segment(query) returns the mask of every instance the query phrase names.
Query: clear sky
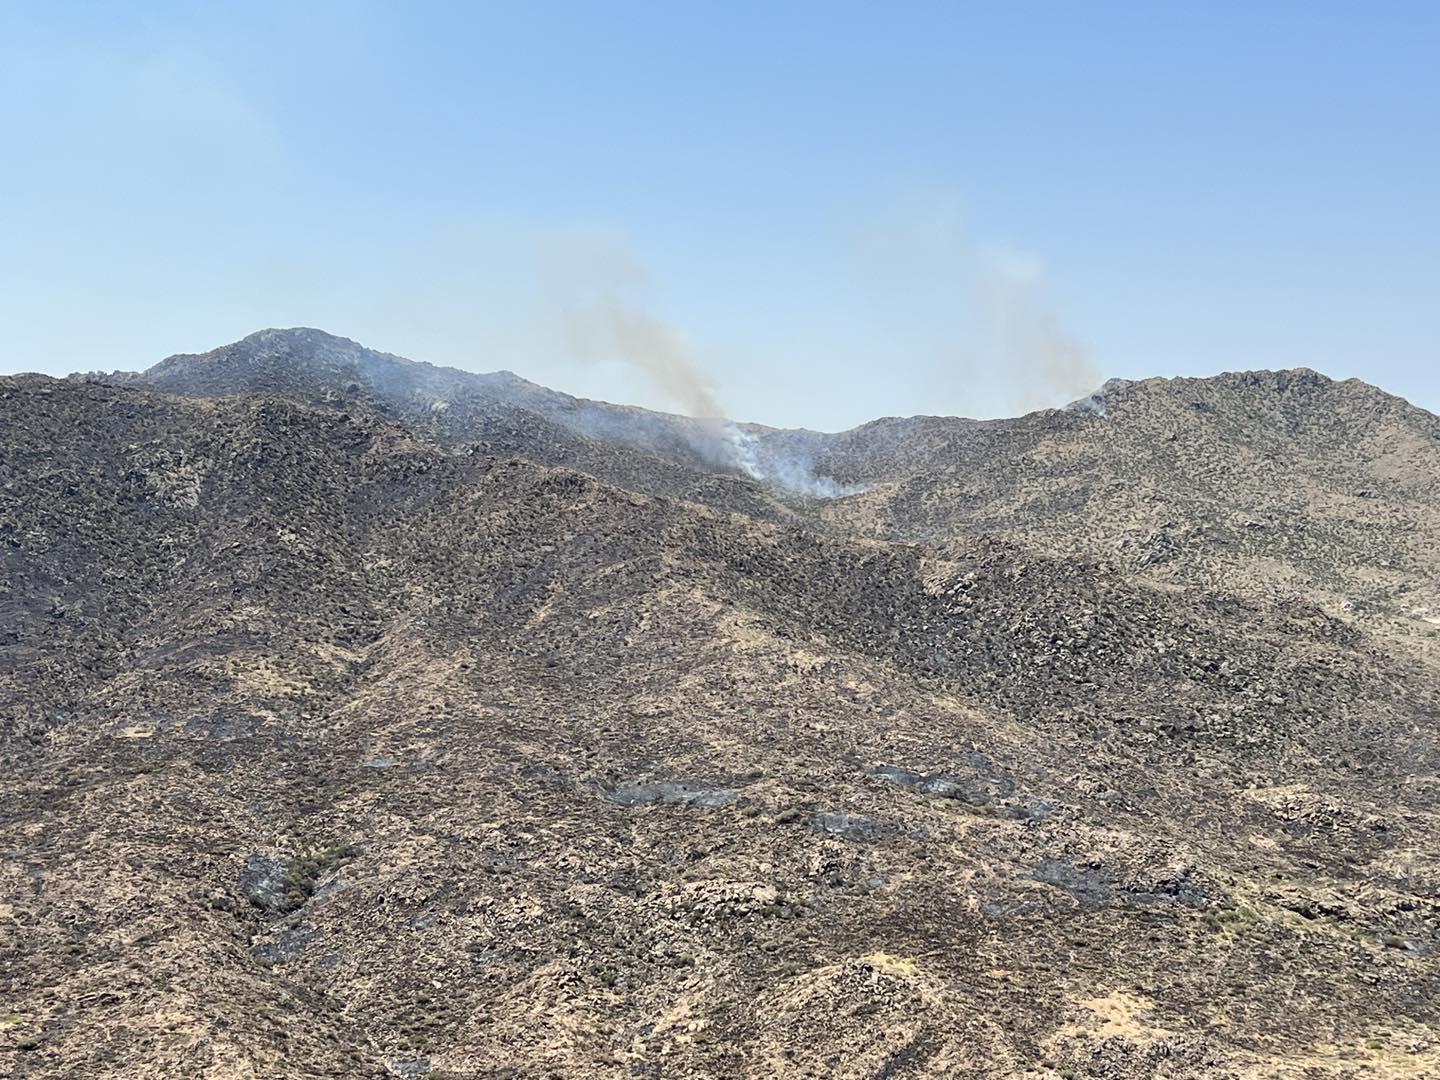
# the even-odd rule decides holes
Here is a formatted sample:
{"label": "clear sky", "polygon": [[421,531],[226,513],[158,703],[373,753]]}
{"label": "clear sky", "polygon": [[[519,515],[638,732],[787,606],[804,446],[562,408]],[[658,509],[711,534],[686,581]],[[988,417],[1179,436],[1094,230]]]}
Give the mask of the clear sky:
{"label": "clear sky", "polygon": [[0,0],[0,371],[141,368],[172,352],[204,350],[265,326],[314,325],[390,352],[476,370],[505,369],[583,395],[674,408],[660,388],[602,346],[580,350],[555,284],[627,263],[627,277],[598,284],[684,341],[726,410],[741,419],[836,429],[879,415],[922,412],[995,415],[1072,398],[1077,381],[1303,365],[1368,380],[1440,412],[1440,3],[1086,3],[606,2],[198,4]]}

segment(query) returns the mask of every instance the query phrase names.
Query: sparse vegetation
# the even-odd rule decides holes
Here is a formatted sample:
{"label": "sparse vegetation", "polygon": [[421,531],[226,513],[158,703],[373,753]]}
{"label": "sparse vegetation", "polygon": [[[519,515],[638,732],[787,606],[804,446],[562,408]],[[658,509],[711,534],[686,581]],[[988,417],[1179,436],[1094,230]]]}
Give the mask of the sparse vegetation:
{"label": "sparse vegetation", "polygon": [[2,850],[0,1070],[39,1075],[368,1075],[401,1068],[569,1076],[739,1075],[751,1067],[800,1076],[963,1075],[966,1068],[1192,1080],[1222,1075],[1440,1075],[1433,994],[1436,794],[1423,769],[1439,755],[1440,680],[1426,638],[1393,613],[1439,611],[1436,421],[1365,389],[1292,373],[1128,385],[1108,393],[1109,417],[1049,412],[1009,421],[898,420],[815,442],[825,473],[874,485],[851,500],[795,503],[659,442],[641,451],[446,373],[409,373],[454,384],[450,408],[420,412],[370,383],[364,349],[310,332],[274,335],[122,384],[0,378],[0,686]]}
{"label": "sparse vegetation", "polygon": [[1240,933],[1260,922],[1262,916],[1254,907],[1242,903],[1216,909],[1207,913],[1205,917],[1206,924],[1214,929],[1230,933]]}
{"label": "sparse vegetation", "polygon": [[316,886],[323,876],[348,864],[357,856],[359,850],[347,843],[311,843],[304,845],[288,860],[283,890],[285,910],[293,911],[304,905],[314,894]]}

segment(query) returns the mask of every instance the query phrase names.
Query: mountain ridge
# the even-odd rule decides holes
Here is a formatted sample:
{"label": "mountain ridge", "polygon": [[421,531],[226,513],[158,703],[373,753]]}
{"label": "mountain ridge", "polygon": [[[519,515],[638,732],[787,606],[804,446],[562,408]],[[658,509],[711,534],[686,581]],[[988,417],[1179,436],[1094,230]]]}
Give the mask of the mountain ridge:
{"label": "mountain ridge", "polygon": [[[866,492],[833,500],[783,498],[752,477],[598,438],[472,402],[473,427],[305,382],[292,392],[183,395],[125,381],[0,377],[0,846],[1,1063],[17,1076],[927,1076],[1179,1080],[1398,1078],[1440,1074],[1440,694],[1433,625],[1337,604],[1364,587],[1417,606],[1433,587],[1430,422],[1380,398],[1288,374],[1151,391],[1111,386],[1107,414],[1045,412],[1007,422],[917,425],[918,445],[894,434]],[[863,441],[830,450],[863,465]]]}
{"label": "mountain ridge", "polygon": [[[767,520],[807,519],[827,527],[883,538],[939,542],[987,531],[1055,555],[1084,554],[1127,562],[1156,579],[1266,590],[1278,585],[1321,597],[1331,610],[1377,615],[1426,645],[1429,620],[1440,614],[1440,586],[1433,571],[1440,549],[1440,418],[1359,379],[1336,380],[1307,368],[1226,373],[1216,376],[1112,380],[1069,408],[988,420],[930,416],[879,418],[837,434],[739,424],[731,434],[706,421],[570,397],[504,372],[482,375],[405,360],[317,330],[264,330],[207,353],[174,355],[145,371],[104,380],[202,396],[268,393],[331,408],[369,408],[444,445],[574,467],[627,488],[730,508]],[[1285,470],[1297,479],[1304,503],[1278,501],[1265,471]]]}
{"label": "mountain ridge", "polygon": [[[318,352],[343,355],[358,369],[358,360],[374,357],[401,368],[426,371],[434,382],[459,383],[469,380],[506,386],[514,393],[541,393],[568,402],[649,413],[675,421],[690,419],[680,414],[666,413],[627,404],[580,398],[529,380],[507,369],[479,372],[421,361],[370,348],[355,340],[313,327],[269,328],[260,329],[232,342],[201,353],[173,354],[140,371],[80,372],[68,377],[114,382],[142,382],[162,388],[183,389],[188,381],[180,369],[217,361],[308,360]],[[1291,368],[1225,371],[1209,376],[1152,376],[1139,379],[1111,378],[1091,394],[1066,406],[1034,410],[1034,414],[1066,410],[1090,399],[1119,389],[1160,387],[1233,381],[1255,385],[1271,376],[1278,387],[1307,384],[1361,389],[1433,416],[1431,412],[1358,377],[1336,379],[1310,367],[1300,366]],[[907,420],[953,420],[968,423],[995,423],[1024,418],[1020,416],[981,419],[945,414],[914,414],[876,417],[839,431],[778,427],[723,417],[755,431],[781,431],[835,437],[852,434],[871,426]],[[250,384],[241,392],[256,392],[259,388]]]}

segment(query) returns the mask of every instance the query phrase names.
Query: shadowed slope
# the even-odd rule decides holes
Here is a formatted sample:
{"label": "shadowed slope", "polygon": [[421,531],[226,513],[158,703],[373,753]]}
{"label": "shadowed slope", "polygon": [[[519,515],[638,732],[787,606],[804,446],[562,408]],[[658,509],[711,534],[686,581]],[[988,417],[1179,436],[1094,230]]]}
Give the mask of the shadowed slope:
{"label": "shadowed slope", "polygon": [[797,499],[744,478],[695,420],[571,398],[504,373],[481,375],[415,363],[312,330],[268,330],[205,355],[172,357],[139,376],[114,377],[188,395],[269,394],[327,408],[375,411],[442,445],[572,467],[634,490],[689,499],[775,522],[816,515],[835,529],[881,538],[935,542],[980,534],[1003,537],[1050,554],[1103,559],[1150,579],[1267,595],[1298,594],[1406,636],[1422,651],[1433,652],[1440,619],[1440,419],[1354,379],[1340,384],[1307,370],[1229,374],[1210,379],[1112,381],[1076,407],[992,422],[940,417],[888,418],[839,434],[747,428],[766,475],[815,475],[871,490],[831,502]]}
{"label": "shadowed slope", "polygon": [[0,380],[2,620],[0,696],[7,725],[0,930],[9,1019],[0,1042],[16,1073],[211,1076],[557,1073],[564,1075],[1005,1075],[1189,1077],[1432,1072],[1437,974],[1437,705],[1431,673],[1308,603],[1144,586],[1100,562],[1053,559],[983,536],[931,547],[856,539],[623,490],[577,472],[512,458],[448,453],[377,417],[262,398],[195,400],[73,382]]}

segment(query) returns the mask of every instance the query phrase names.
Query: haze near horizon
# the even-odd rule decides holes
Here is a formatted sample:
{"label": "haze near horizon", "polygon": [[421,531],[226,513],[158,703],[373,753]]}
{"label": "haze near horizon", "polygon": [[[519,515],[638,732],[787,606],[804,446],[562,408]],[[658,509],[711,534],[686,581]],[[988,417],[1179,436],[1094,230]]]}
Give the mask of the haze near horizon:
{"label": "haze near horizon", "polygon": [[1435,411],[1440,405],[1432,308],[1440,261],[1433,193],[1440,185],[1440,91],[1431,64],[1440,18],[1427,4],[1214,6],[1192,11],[1112,4],[1071,11],[1036,5],[961,10],[951,5],[730,7],[720,14],[645,4],[548,6],[544,12],[456,5],[251,5],[231,13],[185,3],[17,5],[0,14],[0,132],[16,166],[0,174],[11,245],[0,269],[1,371],[143,368],[174,352],[202,352],[266,326],[314,326],[410,358],[477,371],[504,369],[579,396],[692,412],[707,398],[736,419],[836,431],[882,414],[1002,415],[1073,400],[1107,379],[1302,366],[1371,382]]}

